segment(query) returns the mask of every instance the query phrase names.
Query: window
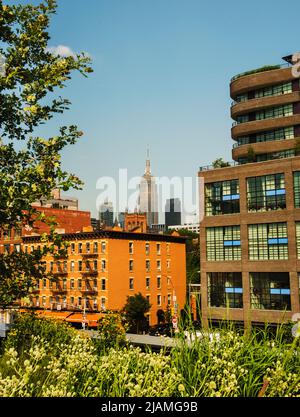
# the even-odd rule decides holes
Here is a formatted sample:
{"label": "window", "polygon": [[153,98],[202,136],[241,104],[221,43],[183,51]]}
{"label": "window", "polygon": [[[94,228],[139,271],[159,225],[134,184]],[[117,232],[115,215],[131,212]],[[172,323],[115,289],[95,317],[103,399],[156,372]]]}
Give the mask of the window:
{"label": "window", "polygon": [[256,120],[260,120],[272,118],[284,117],[293,115],[293,104],[286,104],[288,105],[283,105],[264,109],[255,113],[255,118]]}
{"label": "window", "polygon": [[134,280],[135,279],[131,278],[129,280],[129,289],[132,290],[134,289]]}
{"label": "window", "polygon": [[15,245],[14,246],[14,251],[18,253],[22,252],[21,251],[21,245],[19,244]]}
{"label": "window", "polygon": [[150,295],[146,295],[146,298],[149,304],[150,304]]}
{"label": "window", "polygon": [[103,279],[101,281],[101,290],[104,291],[106,290],[106,281],[107,280]]}
{"label": "window", "polygon": [[157,260],[157,270],[159,270],[160,272],[161,268],[161,261],[159,260]]}
{"label": "window", "polygon": [[47,287],[47,279],[43,279],[43,289],[46,289]]}
{"label": "window", "polygon": [[71,306],[74,306],[75,300],[73,296],[71,296],[70,299]]}
{"label": "window", "polygon": [[71,253],[74,254],[75,252],[75,243],[71,243],[70,249],[71,247]]}
{"label": "window", "polygon": [[295,224],[296,228],[296,238],[297,254],[297,259],[300,259],[300,222],[296,222]]}
{"label": "window", "polygon": [[86,253],[89,254],[91,249],[90,243],[88,241],[86,244]]}
{"label": "window", "polygon": [[70,271],[73,272],[74,272],[75,268],[75,263],[76,262],[72,261],[70,263]]}
{"label": "window", "polygon": [[75,282],[74,279],[71,279],[70,282],[70,289],[73,290],[74,290],[75,286]]}
{"label": "window", "polygon": [[63,272],[67,272],[67,261],[64,261],[63,264]]}
{"label": "window", "polygon": [[46,296],[43,296],[42,299],[42,304],[44,308],[46,305]]}
{"label": "window", "polygon": [[237,103],[244,102],[248,100],[248,93],[244,93],[246,94],[237,95],[235,99],[236,104]]}
{"label": "window", "polygon": [[67,288],[67,279],[63,279],[63,289],[66,290]]}
{"label": "window", "polygon": [[77,286],[78,284],[78,290],[81,290],[82,288],[82,279],[78,279]]}
{"label": "window", "polygon": [[294,183],[294,202],[295,208],[300,208],[300,171],[297,171],[293,173]]}
{"label": "window", "polygon": [[166,245],[166,251],[169,256],[170,253],[170,245],[168,242]]}
{"label": "window", "polygon": [[[288,149],[288,150],[277,152],[272,153],[260,154],[256,155],[256,162],[260,162],[262,161],[278,159],[287,158],[295,156],[295,149]],[[246,161],[242,163],[246,163],[248,161]]]}
{"label": "window", "polygon": [[146,260],[146,272],[150,272],[150,260]]}
{"label": "window", "polygon": [[129,260],[129,271],[133,271],[134,265],[134,261],[133,260]]}
{"label": "window", "polygon": [[284,310],[291,310],[290,289],[289,272],[256,272],[249,274],[250,278],[250,285],[251,307],[253,309]]}
{"label": "window", "polygon": [[17,228],[14,230],[14,239],[17,240],[21,238],[21,230]]}
{"label": "window", "polygon": [[168,296],[167,301],[167,303],[170,307],[172,298],[171,294],[168,294],[167,298]]}
{"label": "window", "polygon": [[89,272],[91,271],[91,265],[89,260],[87,260],[85,264],[86,266],[86,271]]}
{"label": "window", "polygon": [[266,131],[254,134],[253,139],[251,143],[272,141],[276,140],[293,139],[295,135],[294,134],[294,126],[289,126],[291,127],[287,127],[279,129],[268,131]]}
{"label": "window", "polygon": [[97,279],[94,279],[93,282],[93,286],[94,290],[97,290],[98,286],[98,284]]}
{"label": "window", "polygon": [[4,240],[10,240],[11,238],[11,229],[6,229],[4,232]]}
{"label": "window", "polygon": [[78,297],[78,306],[80,306],[81,308],[82,302],[82,297]]}
{"label": "window", "polygon": [[103,273],[106,269],[106,261],[105,260],[101,260],[101,270]]}
{"label": "window", "polygon": [[82,271],[82,261],[80,261],[82,260],[78,261],[78,271]]}
{"label": "window", "polygon": [[146,289],[150,289],[150,277],[147,277],[146,280]]}
{"label": "window", "polygon": [[160,289],[161,287],[161,278],[159,275],[157,278],[157,288]]}
{"label": "window", "polygon": [[93,244],[93,253],[98,253],[98,244],[99,243],[95,242]]}
{"label": "window", "polygon": [[264,176],[247,178],[247,197],[248,211],[252,212],[285,209],[286,207],[286,197],[285,182],[284,173],[275,174]]}
{"label": "window", "polygon": [[4,254],[8,255],[9,253],[10,255],[10,245],[9,244],[5,244],[4,247]]}
{"label": "window", "polygon": [[129,242],[129,254],[133,254],[133,242]]}
{"label": "window", "polygon": [[81,254],[83,250],[83,245],[84,244],[80,243],[78,245],[78,252]]}
{"label": "window", "polygon": [[171,263],[170,259],[167,259],[167,269],[170,269],[170,265]]}
{"label": "window", "polygon": [[240,272],[234,273],[218,272],[213,273],[207,273],[208,283],[208,302],[210,307],[237,308],[243,308],[243,296],[242,279],[242,275]]}
{"label": "window", "polygon": [[157,295],[157,305],[160,306],[161,306],[162,300],[161,295]]}
{"label": "window", "polygon": [[106,300],[103,296],[101,299],[101,308],[102,310],[106,310]]}
{"label": "window", "polygon": [[285,94],[292,93],[292,82],[287,82],[289,83],[280,84],[260,89],[255,91],[255,98],[259,98],[269,96],[275,96]]}
{"label": "window", "polygon": [[247,114],[245,115],[241,115],[236,117],[236,120],[237,124],[244,123],[249,121],[249,115]]}
{"label": "window", "polygon": [[207,261],[220,261],[237,260],[241,260],[241,251],[240,230],[240,226],[227,226],[223,227],[214,227],[206,229],[206,241]]}
{"label": "window", "polygon": [[146,243],[145,245],[146,253],[147,257],[150,253],[150,243]]}
{"label": "window", "polygon": [[157,243],[156,246],[157,251],[157,255],[160,255],[161,253],[161,244]]}
{"label": "window", "polygon": [[98,269],[98,262],[99,261],[95,260],[93,262],[93,267],[94,271],[97,271]]}
{"label": "window", "polygon": [[267,224],[256,224],[248,226],[249,252],[249,260],[281,260],[288,259],[288,248],[287,225],[286,223],[271,223]]}
{"label": "window", "polygon": [[106,242],[101,242],[101,252],[104,253],[106,252]]}
{"label": "window", "polygon": [[228,214],[239,213],[240,211],[239,180],[230,180],[228,181],[210,183],[205,185],[205,206],[206,216],[210,216]]}

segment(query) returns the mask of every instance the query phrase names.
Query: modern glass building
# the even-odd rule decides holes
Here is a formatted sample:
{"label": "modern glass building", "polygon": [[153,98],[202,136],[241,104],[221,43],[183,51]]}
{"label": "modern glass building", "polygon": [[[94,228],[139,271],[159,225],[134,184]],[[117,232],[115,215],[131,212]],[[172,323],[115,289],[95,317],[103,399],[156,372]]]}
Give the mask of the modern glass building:
{"label": "modern glass building", "polygon": [[247,325],[261,323],[277,323],[289,321],[294,313],[300,312],[299,288],[300,276],[300,155],[300,92],[299,78],[294,78],[291,68],[291,57],[284,57],[287,63],[281,66],[267,67],[237,75],[231,80],[230,92],[232,100],[231,115],[234,120],[231,135],[234,142],[232,153],[234,164],[227,167],[212,169],[200,168],[199,175],[202,185],[200,196],[204,217],[200,225],[201,271],[201,304],[203,318],[205,323],[228,319]]}

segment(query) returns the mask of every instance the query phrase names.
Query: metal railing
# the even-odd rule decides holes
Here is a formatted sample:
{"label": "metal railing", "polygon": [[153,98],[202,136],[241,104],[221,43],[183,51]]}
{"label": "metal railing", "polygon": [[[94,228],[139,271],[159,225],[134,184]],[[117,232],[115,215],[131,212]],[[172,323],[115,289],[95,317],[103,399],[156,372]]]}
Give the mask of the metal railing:
{"label": "metal railing", "polygon": [[234,161],[227,163],[230,164],[226,166],[216,167],[212,165],[200,166],[199,169],[200,172],[212,170],[222,168],[227,168],[236,166],[241,165],[238,162]]}

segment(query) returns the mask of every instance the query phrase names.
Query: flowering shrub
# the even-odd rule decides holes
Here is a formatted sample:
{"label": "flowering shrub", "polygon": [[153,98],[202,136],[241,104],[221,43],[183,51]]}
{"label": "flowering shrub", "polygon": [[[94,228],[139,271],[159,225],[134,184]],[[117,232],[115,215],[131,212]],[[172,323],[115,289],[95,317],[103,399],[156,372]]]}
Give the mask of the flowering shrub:
{"label": "flowering shrub", "polygon": [[[189,344],[184,340],[166,356],[163,351],[159,353],[144,352],[140,349],[116,344],[112,347],[100,349],[88,336],[64,324],[25,316],[17,324],[5,343],[3,353],[0,359],[0,397],[153,397],[176,397],[203,396],[207,397],[270,396],[300,396],[300,365],[299,340],[295,339],[292,344],[283,343],[279,337],[258,339],[255,335],[245,336],[231,330],[219,332],[219,337],[206,336]],[[32,334],[27,330],[26,340],[21,337],[21,328],[25,331],[26,323],[30,326]]]}
{"label": "flowering shrub", "polygon": [[108,313],[99,320],[98,329],[99,334],[98,334],[100,342],[100,347],[112,347],[118,344],[124,344],[126,341],[126,331],[124,326],[122,322],[122,318],[120,314],[113,312],[115,313]]}
{"label": "flowering shrub", "polygon": [[[181,377],[171,363],[170,358],[162,354],[144,353],[139,349],[133,348],[112,348],[105,353],[99,355],[92,340],[83,334],[72,329],[66,328],[66,332],[71,334],[71,340],[67,342],[56,340],[50,342],[41,336],[33,335],[27,339],[25,348],[18,346],[19,350],[13,346],[12,339],[7,345],[0,361],[0,397],[44,397],[107,396],[165,396],[180,395],[184,390]],[[18,328],[9,337],[13,338],[18,332]]]}

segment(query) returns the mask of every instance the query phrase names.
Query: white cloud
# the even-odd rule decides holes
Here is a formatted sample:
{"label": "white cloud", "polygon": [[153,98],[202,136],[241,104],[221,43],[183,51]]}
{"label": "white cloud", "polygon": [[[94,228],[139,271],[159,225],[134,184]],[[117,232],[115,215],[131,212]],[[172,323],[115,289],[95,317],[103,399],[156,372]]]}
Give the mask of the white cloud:
{"label": "white cloud", "polygon": [[55,46],[49,47],[45,50],[56,56],[67,57],[71,56],[75,58],[76,58],[76,55],[70,47],[63,45],[57,45],[59,46]]}

